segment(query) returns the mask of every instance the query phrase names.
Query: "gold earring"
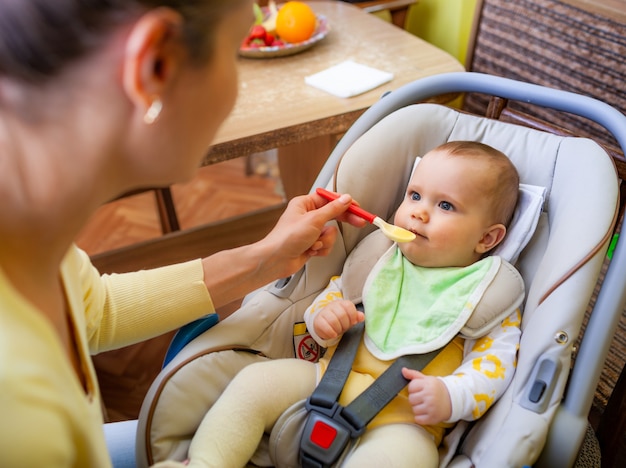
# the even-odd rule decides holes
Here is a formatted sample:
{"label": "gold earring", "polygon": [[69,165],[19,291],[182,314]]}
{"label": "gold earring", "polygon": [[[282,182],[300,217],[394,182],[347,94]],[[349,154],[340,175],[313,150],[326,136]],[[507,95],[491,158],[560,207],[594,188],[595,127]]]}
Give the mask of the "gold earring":
{"label": "gold earring", "polygon": [[150,106],[147,110],[144,116],[144,122],[149,125],[155,122],[159,116],[162,110],[163,106],[162,102],[159,98],[155,98],[152,102]]}

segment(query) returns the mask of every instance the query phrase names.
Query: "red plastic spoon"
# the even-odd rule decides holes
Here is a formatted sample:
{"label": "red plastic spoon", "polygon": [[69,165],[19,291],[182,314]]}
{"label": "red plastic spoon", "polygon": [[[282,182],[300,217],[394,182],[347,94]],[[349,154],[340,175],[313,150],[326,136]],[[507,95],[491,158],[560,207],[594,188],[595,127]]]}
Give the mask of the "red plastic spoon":
{"label": "red plastic spoon", "polygon": [[[409,242],[415,239],[415,234],[405,229],[386,222],[379,217],[361,208],[356,204],[352,204],[348,209],[348,211],[366,220],[370,223],[380,228],[385,235],[390,239],[396,242]],[[323,188],[317,188],[316,193],[328,200],[334,200],[339,198],[340,194],[329,191]]]}

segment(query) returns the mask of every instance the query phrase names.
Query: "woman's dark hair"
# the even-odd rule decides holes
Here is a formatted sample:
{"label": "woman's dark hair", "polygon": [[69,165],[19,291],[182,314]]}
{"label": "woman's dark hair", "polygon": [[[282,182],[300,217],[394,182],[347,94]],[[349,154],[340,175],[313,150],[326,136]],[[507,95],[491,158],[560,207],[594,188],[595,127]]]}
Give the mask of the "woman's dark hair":
{"label": "woman's dark hair", "polygon": [[213,34],[215,27],[225,12],[240,3],[233,0],[1,0],[0,5],[0,75],[32,83],[39,83],[57,74],[64,66],[99,46],[106,35],[113,27],[125,23],[151,8],[168,7],[178,12],[184,19],[182,35],[192,59],[200,63],[210,58],[214,41]]}

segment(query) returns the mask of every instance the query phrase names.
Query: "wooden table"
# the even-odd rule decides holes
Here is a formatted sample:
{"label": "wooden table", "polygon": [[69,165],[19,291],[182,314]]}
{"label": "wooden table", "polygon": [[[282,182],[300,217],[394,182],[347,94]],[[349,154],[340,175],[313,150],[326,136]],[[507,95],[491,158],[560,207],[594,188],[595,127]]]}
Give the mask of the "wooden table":
{"label": "wooden table", "polygon": [[[279,147],[281,173],[288,198],[308,190],[337,137],[347,130],[356,119],[385,93],[419,78],[441,73],[463,71],[462,65],[449,54],[407,32],[365,12],[352,4],[336,1],[318,1],[310,4],[316,12],[327,17],[331,30],[327,37],[309,50],[293,56],[268,59],[240,59],[240,93],[234,109],[219,131],[203,163],[206,165]],[[152,267],[208,255],[219,250],[255,241],[267,233],[284,209],[283,205],[246,216],[192,229],[170,233],[159,238],[94,256],[94,264],[103,272],[119,272]],[[395,74],[394,79],[381,87],[351,98],[339,98],[305,84],[304,77],[320,71],[345,60],[350,60]]]}
{"label": "wooden table", "polygon": [[[362,11],[353,5],[344,2],[321,1],[311,3],[316,12],[328,18],[331,30],[325,39],[307,51],[293,56],[263,60],[240,59],[240,93],[235,108],[218,133],[205,160],[207,164],[285,145],[328,134],[339,134],[346,130],[361,113],[379,99],[384,92],[395,89],[418,78],[435,74],[463,70],[462,65],[452,56],[409,33]],[[338,98],[304,84],[305,77],[348,59],[393,73],[395,78],[389,83],[361,95],[347,99]]]}

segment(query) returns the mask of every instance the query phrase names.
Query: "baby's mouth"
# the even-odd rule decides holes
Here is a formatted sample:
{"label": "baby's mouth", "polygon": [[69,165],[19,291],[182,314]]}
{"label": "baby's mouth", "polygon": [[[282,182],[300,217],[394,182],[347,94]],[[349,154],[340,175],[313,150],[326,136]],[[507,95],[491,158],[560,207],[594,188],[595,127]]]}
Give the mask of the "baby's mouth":
{"label": "baby's mouth", "polygon": [[407,228],[407,230],[408,230],[416,235],[416,237],[418,237],[422,238],[426,240],[428,240],[427,236],[426,236],[418,231],[414,229]]}

